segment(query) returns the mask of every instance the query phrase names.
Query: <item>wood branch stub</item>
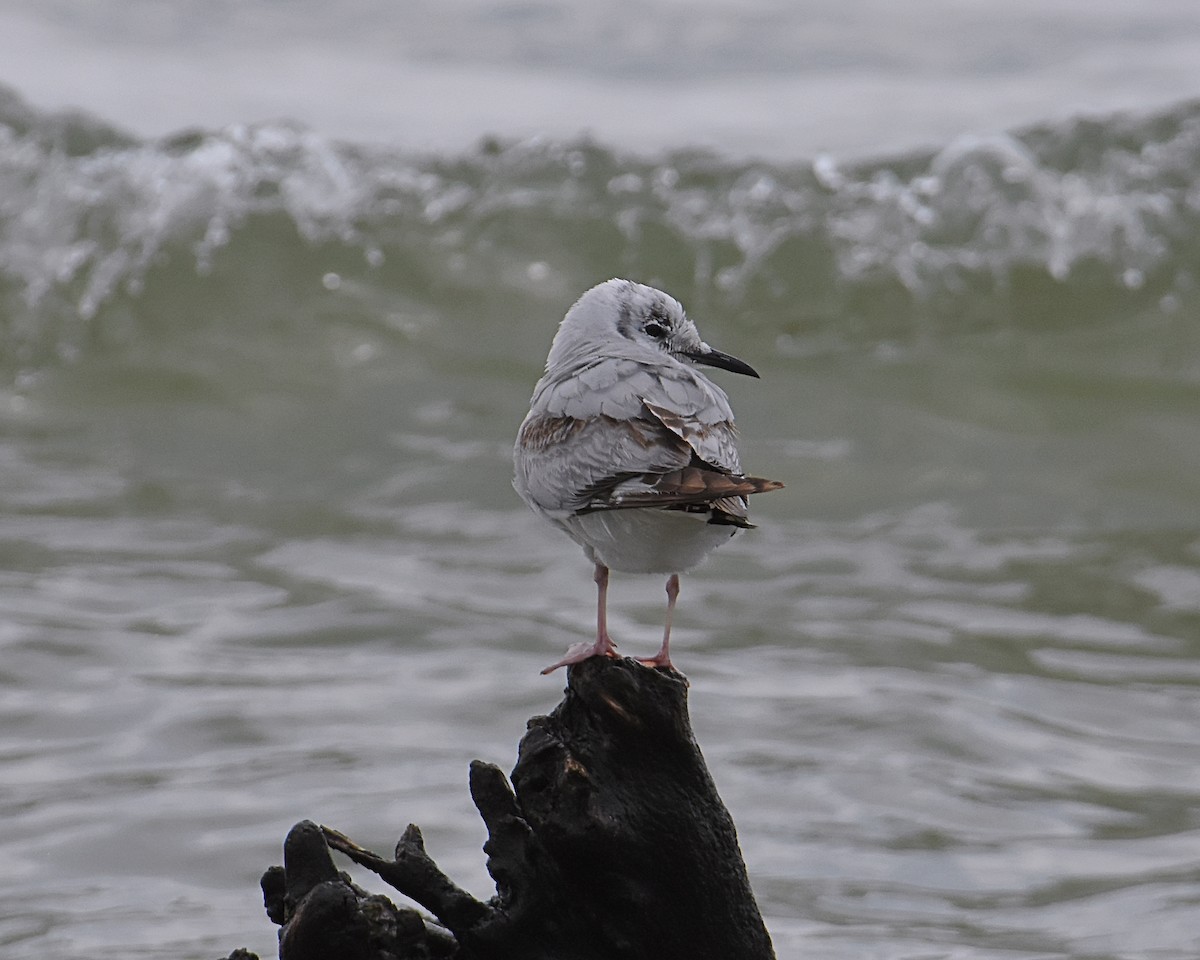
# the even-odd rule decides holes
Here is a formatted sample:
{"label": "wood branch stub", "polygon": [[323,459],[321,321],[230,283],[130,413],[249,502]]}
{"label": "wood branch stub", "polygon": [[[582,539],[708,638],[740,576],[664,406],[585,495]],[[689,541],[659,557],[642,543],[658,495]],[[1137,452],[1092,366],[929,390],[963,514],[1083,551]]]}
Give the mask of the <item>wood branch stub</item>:
{"label": "wood branch stub", "polygon": [[[484,904],[453,883],[428,855],[419,828],[409,825],[390,860],[365,849],[337,830],[305,822],[294,827],[285,845],[285,866],[263,875],[264,896],[271,918],[284,924],[279,947],[282,960],[433,960],[729,960],[774,960],[773,949],[749,884],[732,820],[720,799],[689,725],[686,678],[672,670],[655,669],[628,659],[595,657],[569,668],[566,695],[550,715],[530,719],[510,782],[497,766],[477,761],[471,765],[469,790],[490,834],[484,848],[497,895]],[[437,922],[362,891],[333,866],[329,849],[341,852],[435,915]]]}
{"label": "wood branch stub", "polygon": [[633,960],[693,960],[698,957],[737,957],[741,960],[766,960],[775,956],[745,871],[732,819],[720,799],[690,727],[686,678],[672,670],[650,669],[632,660],[596,657],[570,668],[565,698],[549,716],[532,720],[512,776],[518,803],[528,826],[558,870],[564,893],[592,935],[609,946],[603,956]]}

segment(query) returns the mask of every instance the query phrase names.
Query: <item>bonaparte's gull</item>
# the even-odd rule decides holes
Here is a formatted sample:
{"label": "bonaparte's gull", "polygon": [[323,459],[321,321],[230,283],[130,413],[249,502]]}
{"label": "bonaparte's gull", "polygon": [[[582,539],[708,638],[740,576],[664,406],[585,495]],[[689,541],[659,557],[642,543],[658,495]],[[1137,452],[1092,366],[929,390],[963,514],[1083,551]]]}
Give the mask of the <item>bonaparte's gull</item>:
{"label": "bonaparte's gull", "polygon": [[578,542],[594,565],[598,597],[596,640],[573,645],[565,657],[542,672],[597,656],[617,656],[606,626],[606,597],[609,571],[668,574],[666,622],[660,651],[643,664],[670,668],[669,644],[672,614],[679,588],[679,574],[695,567],[709,552],[752,524],[748,521],[747,495],[779,489],[784,484],[742,474],[733,416],[726,394],[695,366],[701,364],[757,377],[753,367],[704,343],[679,302],[655,288],[615,278],[590,289],[570,308],[559,327],[514,447],[515,488],[526,504]]}

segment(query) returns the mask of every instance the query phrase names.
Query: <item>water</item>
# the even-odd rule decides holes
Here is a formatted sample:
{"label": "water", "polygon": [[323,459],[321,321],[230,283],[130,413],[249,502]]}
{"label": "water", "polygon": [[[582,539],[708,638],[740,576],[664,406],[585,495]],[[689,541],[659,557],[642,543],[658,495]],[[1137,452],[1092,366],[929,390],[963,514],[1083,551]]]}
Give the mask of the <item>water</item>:
{"label": "water", "polygon": [[1099,111],[1159,105],[1200,91],[1200,23],[1193,0],[1009,0],[1002,4],[956,0],[807,0],[802,5],[785,0],[556,0],[289,0],[35,0],[0,0],[0,76],[44,107],[81,106],[144,136],[162,136],[181,129],[290,118],[352,141],[397,142],[437,153],[465,149],[486,133],[568,139],[588,131],[604,144],[641,152],[698,145],[792,161],[824,151],[875,155],[913,146],[943,144],[956,135]]}
{"label": "water", "polygon": [[[1043,101],[1045,122],[1004,134],[989,125],[918,148],[866,160],[789,148],[770,161],[695,149],[709,134],[682,126],[642,153],[616,138],[496,139],[424,152],[364,134],[344,143],[293,122],[238,123],[151,139],[100,120],[54,114],[5,92],[0,100],[0,719],[0,956],[215,958],[240,945],[274,954],[256,883],[292,823],[310,816],[384,851],[413,820],[446,870],[484,897],[483,830],[466,794],[467,763],[478,757],[510,768],[526,717],[552,708],[562,684],[536,672],[590,629],[591,575],[578,549],[528,514],[509,487],[509,448],[558,318],[580,290],[613,274],[660,284],[684,300],[710,342],[754,363],[764,379],[724,378],[743,428],[745,462],[789,487],[755,503],[758,523],[684,582],[675,636],[698,736],[732,815],[780,958],[1195,960],[1200,938],[1200,401],[1200,104],[1159,99],[1124,115],[1073,119]],[[610,607],[614,634],[631,653],[655,649],[663,599],[655,578],[614,577]],[[1139,35],[1164,70],[1191,34],[1165,3]],[[70,33],[75,5],[59,3],[40,22]],[[237,5],[212,19],[273,15],[268,6]],[[96,39],[94,56],[115,57],[113,40]],[[1119,25],[1114,5],[1089,30]],[[653,91],[683,69],[670,59]]]}

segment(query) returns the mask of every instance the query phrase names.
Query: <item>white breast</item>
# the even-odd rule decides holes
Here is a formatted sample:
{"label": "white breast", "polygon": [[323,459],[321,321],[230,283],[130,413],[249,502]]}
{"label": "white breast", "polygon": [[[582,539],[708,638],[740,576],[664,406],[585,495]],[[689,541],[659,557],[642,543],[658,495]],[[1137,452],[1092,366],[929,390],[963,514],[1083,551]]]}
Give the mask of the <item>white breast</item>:
{"label": "white breast", "polygon": [[631,573],[655,573],[666,574],[687,572],[699,564],[709,552],[730,539],[738,528],[733,526],[707,523],[707,514],[675,510],[632,509],[600,511],[567,517],[556,522],[575,540],[583,546],[590,559],[600,562],[614,570]]}

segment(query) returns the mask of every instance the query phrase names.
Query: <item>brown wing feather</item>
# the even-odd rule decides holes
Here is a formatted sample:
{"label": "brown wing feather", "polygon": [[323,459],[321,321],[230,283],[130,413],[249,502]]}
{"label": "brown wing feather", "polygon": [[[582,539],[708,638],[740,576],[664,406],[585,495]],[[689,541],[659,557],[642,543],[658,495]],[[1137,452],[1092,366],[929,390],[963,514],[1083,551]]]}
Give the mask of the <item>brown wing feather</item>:
{"label": "brown wing feather", "polygon": [[643,475],[642,480],[651,485],[651,489],[632,493],[617,494],[602,508],[615,509],[680,506],[695,504],[707,504],[731,514],[744,513],[744,508],[740,511],[731,503],[722,502],[783,488],[782,482],[753,477],[733,476],[695,463],[682,469],[659,475]]}

